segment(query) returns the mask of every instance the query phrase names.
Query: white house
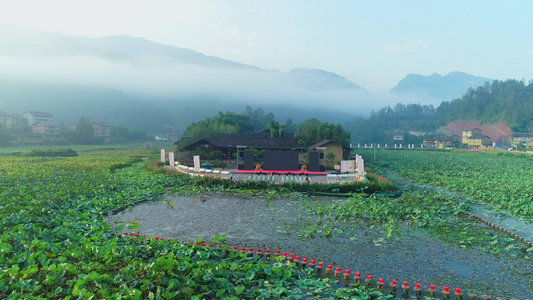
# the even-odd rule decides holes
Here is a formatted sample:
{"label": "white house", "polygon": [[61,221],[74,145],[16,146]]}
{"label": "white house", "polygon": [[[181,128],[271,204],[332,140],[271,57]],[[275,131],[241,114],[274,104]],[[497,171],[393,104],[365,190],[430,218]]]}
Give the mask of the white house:
{"label": "white house", "polygon": [[36,123],[39,122],[45,124],[49,123],[53,123],[53,117],[50,113],[44,112],[28,111],[22,114],[22,116],[28,120],[28,125],[31,126]]}

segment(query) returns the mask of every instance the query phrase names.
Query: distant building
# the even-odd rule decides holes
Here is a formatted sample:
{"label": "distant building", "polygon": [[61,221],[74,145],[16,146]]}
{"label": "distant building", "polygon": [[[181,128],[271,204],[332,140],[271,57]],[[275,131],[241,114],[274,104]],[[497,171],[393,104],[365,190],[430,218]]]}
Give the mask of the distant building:
{"label": "distant building", "polygon": [[27,120],[19,115],[9,114],[4,112],[0,112],[0,127],[8,131],[26,130],[28,124]]}
{"label": "distant building", "polygon": [[449,137],[453,142],[460,142],[461,140],[461,136],[457,135],[453,135]]}
{"label": "distant building", "polygon": [[60,138],[61,132],[61,128],[59,125],[52,123],[36,122],[31,126],[32,128],[32,132],[34,135],[46,137],[48,139],[56,139]]}
{"label": "distant building", "polygon": [[47,112],[28,111],[22,114],[22,116],[28,120],[28,125],[31,126],[36,123],[38,122],[43,123],[53,123],[53,115]]}
{"label": "distant building", "polygon": [[168,141],[168,139],[165,135],[157,134],[154,136],[154,139],[157,141]]}
{"label": "distant building", "polygon": [[481,132],[482,130],[478,128],[474,128],[474,129],[467,130],[463,130],[462,133],[462,143],[464,144],[468,144],[468,139],[474,135],[474,134],[478,135],[482,133]]}
{"label": "distant building", "polygon": [[395,130],[393,133],[393,140],[396,141],[403,141],[404,139],[404,135],[403,131],[399,130]]}
{"label": "distant building", "polygon": [[453,148],[454,144],[460,140],[460,137],[457,135],[453,135],[451,136],[442,136],[430,138],[426,138],[423,140],[423,144],[424,148],[446,149]]}
{"label": "distant building", "polygon": [[528,150],[533,148],[533,134],[527,133],[517,133],[513,135],[511,143],[512,147],[517,148],[521,146],[525,146]]}
{"label": "distant building", "polygon": [[463,130],[462,133],[462,143],[466,145],[470,149],[483,149],[492,148],[492,142],[490,137],[482,134],[481,133],[482,130],[478,128],[473,128],[475,129],[467,130]]}
{"label": "distant building", "polygon": [[436,140],[433,136],[433,138],[425,138],[423,141],[423,147],[426,148],[436,148]]}
{"label": "distant building", "polygon": [[111,126],[104,122],[93,122],[91,125],[94,131],[94,136],[97,137],[104,137],[106,141],[109,141],[111,137]]}
{"label": "distant building", "polygon": [[435,140],[435,145],[437,149],[444,149],[452,147],[453,143],[453,141],[451,137],[443,136],[445,137],[436,137]]}

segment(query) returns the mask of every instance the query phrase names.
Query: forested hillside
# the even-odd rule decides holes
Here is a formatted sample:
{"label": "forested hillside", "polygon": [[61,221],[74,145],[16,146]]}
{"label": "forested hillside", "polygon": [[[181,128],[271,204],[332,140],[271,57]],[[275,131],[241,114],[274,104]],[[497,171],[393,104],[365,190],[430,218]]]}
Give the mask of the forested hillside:
{"label": "forested hillside", "polygon": [[[352,141],[358,143],[391,142],[393,131],[400,130],[405,132],[414,131],[436,134],[439,127],[444,126],[451,122],[458,121],[471,121],[483,124],[503,123],[511,128],[514,133],[522,132],[527,133],[533,133],[533,81],[526,85],[523,81],[511,80],[501,81],[495,80],[491,84],[487,83],[483,86],[468,89],[461,98],[442,102],[436,109],[431,105],[409,104],[398,104],[393,107],[387,106],[372,112],[368,119],[358,117],[344,125],[352,134]],[[406,143],[418,143],[422,138],[406,134]]]}
{"label": "forested hillside", "polygon": [[533,81],[526,85],[521,81],[513,80],[501,81],[495,80],[490,84],[486,84],[475,89],[469,89],[461,99],[456,99],[449,102],[442,102],[436,111],[435,115],[441,124],[457,120],[469,120],[478,121],[482,123],[491,123],[502,122],[511,127],[514,132],[533,132]]}

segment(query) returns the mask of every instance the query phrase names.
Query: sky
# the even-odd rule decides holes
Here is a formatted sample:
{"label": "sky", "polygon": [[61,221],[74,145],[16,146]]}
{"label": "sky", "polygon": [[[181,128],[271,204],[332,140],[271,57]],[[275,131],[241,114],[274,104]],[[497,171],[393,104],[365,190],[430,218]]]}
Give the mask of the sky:
{"label": "sky", "polygon": [[531,80],[533,67],[533,19],[530,15],[533,8],[533,1],[453,0],[404,0],[380,0],[370,1],[348,0],[325,1],[309,0],[271,0],[267,1],[233,0],[206,1],[202,0],[46,0],[0,0],[0,21],[32,29],[93,37],[122,34],[144,38],[156,42],[194,50],[204,54],[255,66],[269,70],[289,71],[296,68],[323,69],[343,76],[373,93],[386,93],[409,73],[428,75],[436,73],[444,75],[452,71],[459,71],[478,76],[502,80],[508,79]]}

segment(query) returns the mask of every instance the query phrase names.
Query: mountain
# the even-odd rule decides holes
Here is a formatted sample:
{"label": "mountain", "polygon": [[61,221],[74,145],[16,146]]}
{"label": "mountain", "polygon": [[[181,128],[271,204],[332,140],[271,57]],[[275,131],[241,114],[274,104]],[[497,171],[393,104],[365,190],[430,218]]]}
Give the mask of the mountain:
{"label": "mountain", "polygon": [[479,86],[483,86],[486,82],[492,82],[492,79],[474,76],[469,74],[455,71],[443,76],[437,73],[427,76],[416,74],[409,74],[398,83],[395,87],[390,90],[390,93],[397,95],[420,97],[428,97],[440,100],[449,100],[461,97],[470,87],[475,88]]}
{"label": "mountain", "polygon": [[368,92],[342,76],[323,70],[298,69],[288,72],[264,69],[203,54],[190,49],[161,44],[143,38],[120,35],[92,38],[37,31],[0,23],[0,110],[12,113],[21,113],[28,110],[45,110],[54,115],[56,121],[68,125],[83,116],[115,125],[134,127],[152,131],[174,128],[178,131],[191,123],[222,111],[242,111],[246,105],[262,108],[275,114],[281,123],[290,116],[296,123],[310,117],[330,122],[350,118],[355,114],[369,113],[371,108]]}
{"label": "mountain", "polygon": [[355,90],[364,91],[362,87],[337,74],[318,69],[311,69],[297,68],[289,72],[297,86],[303,87],[315,90],[330,89],[351,89]]}
{"label": "mountain", "polygon": [[262,70],[256,67],[226,60],[217,57],[207,56],[198,52],[189,49],[156,43],[140,37],[136,38],[125,35],[115,35],[113,36],[106,36],[97,38],[93,38],[78,36],[70,37],[74,40],[87,46],[110,51],[115,51],[137,59],[150,58],[155,58],[162,63],[181,63],[190,64],[214,68],[231,68],[255,70]]}
{"label": "mountain", "polygon": [[129,59],[126,54],[115,51],[106,49],[101,49],[85,45],[67,36],[58,33],[42,32],[23,28],[3,23],[0,23],[0,56],[26,58],[53,58],[77,56],[85,56],[103,59],[113,61],[120,61]]}

